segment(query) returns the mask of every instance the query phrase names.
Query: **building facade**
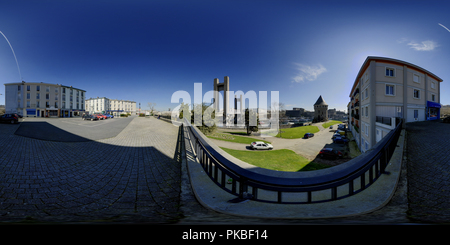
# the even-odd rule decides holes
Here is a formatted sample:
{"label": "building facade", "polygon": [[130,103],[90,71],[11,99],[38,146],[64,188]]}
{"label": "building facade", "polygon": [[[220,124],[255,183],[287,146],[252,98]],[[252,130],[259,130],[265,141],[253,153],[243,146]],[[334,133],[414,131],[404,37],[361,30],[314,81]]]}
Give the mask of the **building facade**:
{"label": "building facade", "polygon": [[375,57],[369,56],[363,64],[354,82],[350,95],[350,103],[348,104],[349,118],[349,125],[357,144],[362,152],[369,150],[396,126],[396,121],[401,118],[404,123],[411,122],[440,119],[440,84],[443,80],[432,73],[418,66],[404,61],[382,57]]}
{"label": "building facade", "polygon": [[96,113],[103,113],[110,114],[116,116],[127,113],[134,114],[136,113],[136,102],[127,100],[110,99],[105,97],[99,97],[87,99],[85,104],[86,106],[85,110],[91,114]]}
{"label": "building facade", "polygon": [[84,99],[86,91],[81,89],[74,88],[71,86],[67,86],[59,84],[35,83],[21,82],[23,83],[11,83],[5,84],[5,107],[6,113],[16,113],[25,117],[67,117],[80,116],[84,110]]}

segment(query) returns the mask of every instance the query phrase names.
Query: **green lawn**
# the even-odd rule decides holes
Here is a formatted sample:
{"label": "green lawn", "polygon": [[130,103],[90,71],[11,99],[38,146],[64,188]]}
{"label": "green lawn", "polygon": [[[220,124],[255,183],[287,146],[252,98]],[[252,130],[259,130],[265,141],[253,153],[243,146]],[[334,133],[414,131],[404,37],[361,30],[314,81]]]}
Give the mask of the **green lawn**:
{"label": "green lawn", "polygon": [[328,128],[329,126],[337,124],[341,124],[343,122],[339,121],[332,120],[332,121],[325,123],[322,125],[324,128]]}
{"label": "green lawn", "polygon": [[292,128],[281,129],[281,136],[279,132],[276,136],[277,137],[281,137],[281,138],[290,139],[303,138],[304,134],[307,133],[315,133],[319,132],[319,130],[317,126],[302,126],[298,127]]}
{"label": "green lawn", "polygon": [[314,163],[290,150],[285,149],[266,151],[253,151],[235,150],[221,147],[224,151],[233,156],[243,161],[255,166],[268,169],[280,171],[294,172],[301,171],[307,171],[319,169],[328,167],[329,166]]}
{"label": "green lawn", "polygon": [[268,143],[270,143],[270,142],[249,137],[233,135],[237,133],[230,134],[224,133],[213,133],[209,135],[206,136],[209,138],[220,140],[228,141],[230,142],[246,144],[250,144],[255,141],[260,141]]}

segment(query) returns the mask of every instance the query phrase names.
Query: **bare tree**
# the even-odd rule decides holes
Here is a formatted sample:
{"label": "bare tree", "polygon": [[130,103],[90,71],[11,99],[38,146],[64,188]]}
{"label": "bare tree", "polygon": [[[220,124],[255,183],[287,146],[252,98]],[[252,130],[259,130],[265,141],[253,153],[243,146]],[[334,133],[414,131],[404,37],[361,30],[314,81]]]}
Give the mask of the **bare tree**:
{"label": "bare tree", "polygon": [[156,103],[148,102],[149,109],[151,114],[153,114],[154,110],[154,108],[156,105]]}

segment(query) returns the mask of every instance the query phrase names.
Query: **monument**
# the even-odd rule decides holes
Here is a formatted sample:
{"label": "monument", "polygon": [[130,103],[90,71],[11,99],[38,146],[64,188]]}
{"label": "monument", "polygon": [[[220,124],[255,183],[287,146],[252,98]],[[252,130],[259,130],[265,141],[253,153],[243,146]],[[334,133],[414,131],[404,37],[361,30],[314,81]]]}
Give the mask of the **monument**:
{"label": "monument", "polygon": [[[214,79],[214,98],[216,115],[220,115],[220,112],[222,112],[223,117],[223,123],[226,123],[227,115],[229,111],[229,83],[229,78],[230,77],[226,76],[224,77],[224,81],[223,83],[219,83],[219,79],[217,78]],[[223,107],[223,111],[220,110],[219,105],[219,93],[220,91],[224,91]]]}

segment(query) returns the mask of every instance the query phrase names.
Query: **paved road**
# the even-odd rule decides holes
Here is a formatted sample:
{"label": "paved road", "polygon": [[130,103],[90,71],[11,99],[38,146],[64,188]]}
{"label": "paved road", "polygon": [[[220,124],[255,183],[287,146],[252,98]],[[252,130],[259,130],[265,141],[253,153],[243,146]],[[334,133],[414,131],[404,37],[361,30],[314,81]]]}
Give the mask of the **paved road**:
{"label": "paved road", "polygon": [[407,155],[409,210],[411,219],[423,222],[450,222],[450,124],[446,124],[438,121],[428,121],[426,122],[417,122],[407,124],[407,145],[408,143]]}
{"label": "paved road", "polygon": [[[177,141],[178,129],[170,124],[154,119],[134,118],[125,129],[114,138],[84,142],[55,142],[14,135],[19,125],[0,124],[0,221],[19,221],[23,220],[45,222],[136,222],[169,223],[179,219],[180,163],[176,161],[177,155],[175,150]],[[108,130],[105,125],[97,130]]]}

